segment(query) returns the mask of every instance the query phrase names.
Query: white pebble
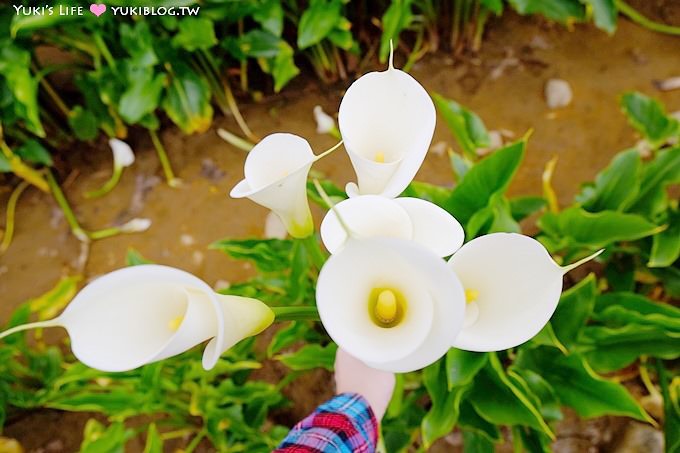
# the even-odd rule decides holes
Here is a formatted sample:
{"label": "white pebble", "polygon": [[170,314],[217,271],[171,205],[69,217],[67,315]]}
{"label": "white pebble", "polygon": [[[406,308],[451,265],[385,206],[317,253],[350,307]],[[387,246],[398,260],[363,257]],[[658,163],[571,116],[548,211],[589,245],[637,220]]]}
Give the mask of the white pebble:
{"label": "white pebble", "polygon": [[544,93],[547,104],[549,108],[554,109],[568,106],[572,102],[573,94],[570,86],[567,81],[560,79],[550,79],[546,82]]}

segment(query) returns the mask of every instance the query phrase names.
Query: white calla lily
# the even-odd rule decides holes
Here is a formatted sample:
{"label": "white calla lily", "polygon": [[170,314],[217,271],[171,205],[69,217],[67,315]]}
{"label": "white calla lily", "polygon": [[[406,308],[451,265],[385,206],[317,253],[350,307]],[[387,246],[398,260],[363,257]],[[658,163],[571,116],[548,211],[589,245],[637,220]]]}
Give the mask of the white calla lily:
{"label": "white calla lily", "polygon": [[103,371],[125,371],[179,354],[209,339],[201,361],[206,369],[212,368],[222,353],[244,338],[259,333],[272,323],[274,316],[273,311],[259,300],[217,294],[203,281],[189,273],[170,267],[158,265],[140,265],[117,270],[98,278],[81,290],[60,315],[54,319],[15,327],[0,334],[0,338],[19,331],[31,328],[57,326],[65,327],[70,337],[73,353],[84,364]]}
{"label": "white calla lily", "polygon": [[109,145],[112,150],[114,162],[114,167],[118,167],[123,168],[127,167],[133,164],[135,160],[134,154],[130,146],[125,142],[115,138],[109,139]]}
{"label": "white calla lily", "polygon": [[389,238],[350,239],[339,252],[331,256],[320,272],[316,292],[317,306],[322,323],[333,340],[348,353],[375,368],[395,372],[410,372],[427,366],[443,356],[450,347],[462,326],[465,307],[464,291],[456,275],[442,259],[413,241]]}
{"label": "white calla lily", "polygon": [[102,196],[111,191],[117,184],[121,177],[123,169],[133,164],[135,160],[135,156],[130,146],[126,142],[112,137],[108,142],[113,154],[113,171],[111,176],[107,182],[98,189],[88,192],[85,194],[87,198],[93,198]]}
{"label": "white calla lily", "polygon": [[465,326],[452,345],[461,349],[473,351],[497,351],[514,347],[527,341],[537,334],[548,322],[557,307],[561,293],[564,274],[599,255],[603,250],[568,266],[558,266],[541,243],[530,237],[514,233],[492,233],[474,239],[462,246],[448,261],[465,288],[467,300]]}
{"label": "white calla lily", "polygon": [[435,107],[432,100],[423,87],[410,75],[393,67],[391,54],[387,71],[368,73],[358,79],[349,87],[340,104],[338,120],[341,135],[358,179],[358,185],[350,182],[345,189],[350,197],[362,194],[377,194],[392,198],[398,196],[411,181],[422,164],[433,136],[436,119]]}
{"label": "white calla lily", "polygon": [[[323,155],[315,156],[308,142],[304,139],[293,134],[283,133],[274,133],[264,138],[249,152],[244,165],[245,178],[234,187],[229,195],[234,198],[246,197],[276,213],[284,224],[289,234],[297,238],[309,236],[314,230],[313,221],[309,207],[306,190],[307,176],[312,164]],[[327,152],[334,150],[338,145]]]}
{"label": "white calla lily", "polygon": [[361,195],[340,202],[328,212],[321,224],[320,231],[322,240],[329,251],[336,254],[349,238],[346,228],[357,238],[389,237],[414,240],[442,257],[451,255],[464,243],[464,229],[453,216],[433,203],[417,198],[406,197],[391,199],[376,195]]}

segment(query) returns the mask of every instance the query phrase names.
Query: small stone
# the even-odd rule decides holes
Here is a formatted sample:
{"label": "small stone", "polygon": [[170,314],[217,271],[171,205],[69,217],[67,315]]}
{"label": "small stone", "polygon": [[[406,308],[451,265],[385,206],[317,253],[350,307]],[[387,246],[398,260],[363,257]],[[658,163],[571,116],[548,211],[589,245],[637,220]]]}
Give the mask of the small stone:
{"label": "small stone", "polygon": [[478,148],[476,151],[477,155],[482,156],[489,154],[495,150],[501,148],[503,145],[503,136],[501,131],[493,130],[488,132],[489,140],[489,146],[485,148]]}
{"label": "small stone", "polygon": [[649,425],[636,422],[630,422],[629,426],[625,432],[618,446],[613,453],[636,453],[640,452],[651,453],[662,453],[664,450],[664,442],[663,433]]}
{"label": "small stone", "polygon": [[560,79],[550,79],[546,82],[544,93],[547,104],[549,108],[554,109],[568,106],[572,102],[573,94],[570,86],[567,81]]}
{"label": "small stone", "polygon": [[217,280],[213,286],[213,289],[216,291],[225,290],[231,287],[230,282],[222,279],[218,280]]}
{"label": "small stone", "polygon": [[264,236],[268,239],[285,239],[287,236],[287,231],[285,226],[278,216],[272,212],[269,212],[265,220]]}
{"label": "small stone", "polygon": [[64,450],[64,442],[60,439],[56,439],[51,441],[45,446],[46,451],[49,452],[63,452]]}
{"label": "small stone", "polygon": [[444,156],[448,147],[448,144],[444,141],[440,141],[436,143],[430,148],[430,152],[437,156]]}
{"label": "small stone", "polygon": [[182,234],[180,237],[180,243],[184,246],[188,247],[194,245],[195,241],[194,237],[188,234]]}
{"label": "small stone", "polygon": [[193,252],[192,257],[192,261],[195,266],[199,266],[203,263],[204,259],[204,254],[200,251],[197,250]]}
{"label": "small stone", "polygon": [[673,90],[680,89],[680,76],[678,77],[672,77],[667,79],[661,80],[654,80],[654,84],[656,88],[662,91],[669,91]]}

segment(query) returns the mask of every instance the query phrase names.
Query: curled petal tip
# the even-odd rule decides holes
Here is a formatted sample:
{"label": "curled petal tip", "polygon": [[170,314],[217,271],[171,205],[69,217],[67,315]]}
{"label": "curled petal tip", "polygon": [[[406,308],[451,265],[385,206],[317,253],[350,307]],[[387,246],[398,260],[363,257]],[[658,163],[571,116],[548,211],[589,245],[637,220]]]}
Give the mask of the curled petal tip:
{"label": "curled petal tip", "polygon": [[604,252],[605,249],[601,249],[596,252],[574,263],[570,264],[566,266],[561,266],[562,273],[565,274],[587,262],[592,260]]}

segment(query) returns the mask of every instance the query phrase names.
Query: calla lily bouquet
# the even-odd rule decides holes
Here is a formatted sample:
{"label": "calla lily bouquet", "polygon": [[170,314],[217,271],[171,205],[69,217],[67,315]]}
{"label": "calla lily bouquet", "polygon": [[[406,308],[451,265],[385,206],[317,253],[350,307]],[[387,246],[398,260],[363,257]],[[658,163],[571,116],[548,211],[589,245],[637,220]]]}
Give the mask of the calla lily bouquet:
{"label": "calla lily bouquet", "polygon": [[274,133],[264,138],[248,153],[244,168],[245,178],[230,191],[233,198],[247,198],[275,212],[293,238],[307,238],[315,233],[307,195],[307,178],[313,164],[343,144],[358,178],[345,186],[348,198],[334,205],[316,181],[317,192],[331,206],[320,226],[320,238],[331,256],[320,267],[316,289],[316,307],[271,307],[256,299],[215,293],[207,284],[189,273],[168,267],[148,264],[116,271],[100,277],[84,288],[58,318],[15,327],[1,334],[0,338],[27,328],[61,326],[68,330],[74,355],[87,366],[106,371],[126,371],[176,355],[208,340],[202,360],[205,369],[214,367],[222,353],[241,340],[261,332],[275,320],[318,317],[335,344],[374,368],[403,373],[419,370],[439,360],[453,347],[469,351],[496,351],[512,348],[531,339],[547,324],[560,299],[563,274],[598,255],[600,251],[567,266],[558,265],[539,241],[517,233],[492,233],[465,242],[465,231],[455,217],[437,205],[421,198],[400,196],[412,181],[426,155],[435,130],[435,105],[426,91],[411,75],[394,68],[391,55],[387,70],[363,75],[350,86],[340,104],[338,119],[342,142],[317,156],[304,138],[288,133]]}

